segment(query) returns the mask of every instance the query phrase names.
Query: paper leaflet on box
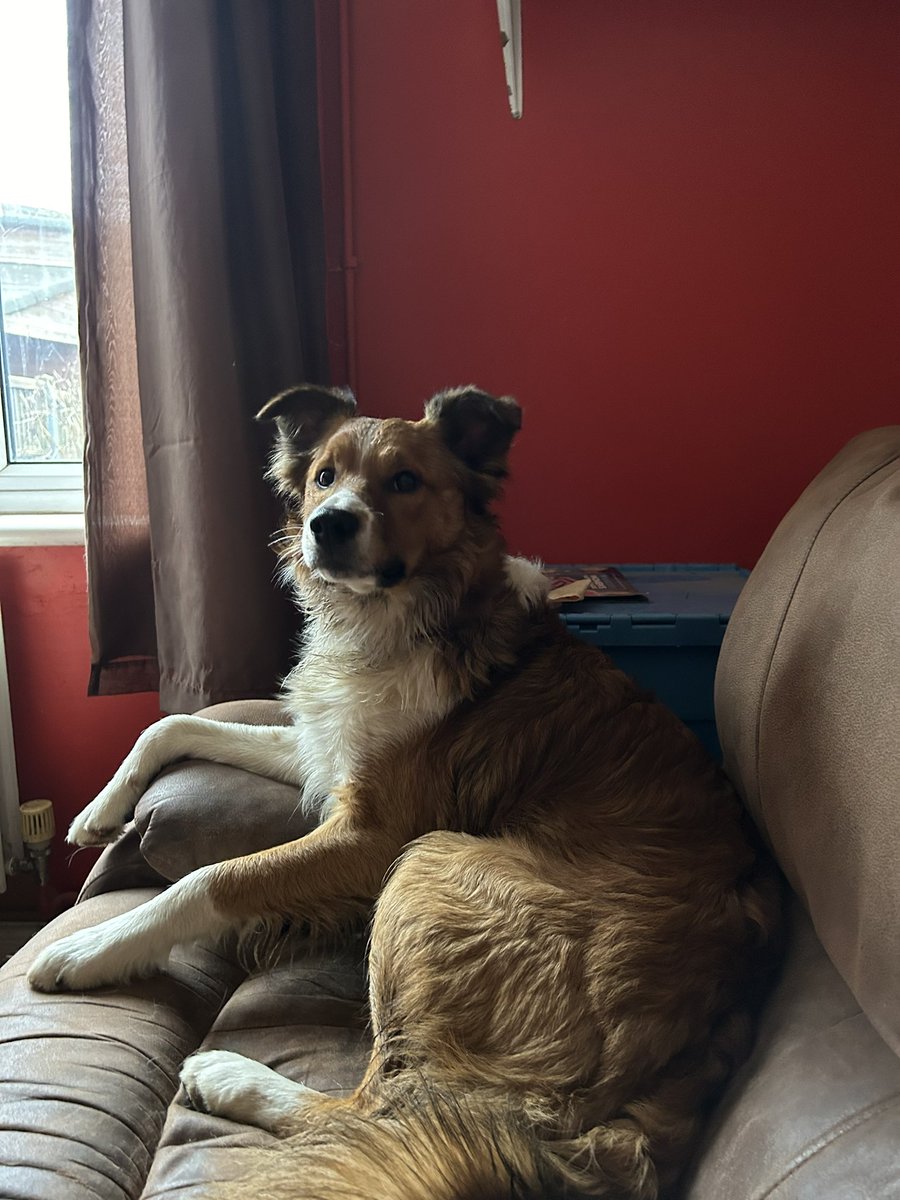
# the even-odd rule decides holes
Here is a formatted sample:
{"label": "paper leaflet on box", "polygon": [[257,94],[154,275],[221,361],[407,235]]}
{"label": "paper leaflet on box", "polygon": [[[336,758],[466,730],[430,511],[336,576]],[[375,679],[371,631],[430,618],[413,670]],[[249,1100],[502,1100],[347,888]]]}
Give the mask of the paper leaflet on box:
{"label": "paper leaflet on box", "polygon": [[599,564],[550,564],[543,571],[550,582],[549,600],[557,602],[575,602],[587,599],[615,599],[640,597],[645,595],[634,587],[618,568]]}

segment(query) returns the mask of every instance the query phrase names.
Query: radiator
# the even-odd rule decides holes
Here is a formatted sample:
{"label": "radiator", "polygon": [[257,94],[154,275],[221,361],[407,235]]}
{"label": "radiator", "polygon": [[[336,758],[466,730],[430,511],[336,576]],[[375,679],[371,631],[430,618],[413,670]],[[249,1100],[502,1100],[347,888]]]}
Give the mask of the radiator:
{"label": "radiator", "polygon": [[7,867],[15,860],[21,860],[23,856],[18,784],[12,725],[8,675],[3,631],[2,614],[0,609],[0,892],[6,890]]}

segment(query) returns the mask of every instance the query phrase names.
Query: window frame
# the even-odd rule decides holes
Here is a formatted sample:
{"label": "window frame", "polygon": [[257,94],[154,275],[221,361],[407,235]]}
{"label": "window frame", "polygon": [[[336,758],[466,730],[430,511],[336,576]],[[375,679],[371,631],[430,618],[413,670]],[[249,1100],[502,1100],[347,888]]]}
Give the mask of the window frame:
{"label": "window frame", "polygon": [[0,465],[0,515],[81,514],[84,510],[84,489],[83,468],[77,463],[11,463],[7,461],[4,435]]}
{"label": "window frame", "polygon": [[8,457],[7,414],[7,398],[11,395],[6,353],[4,323],[0,312],[0,515],[32,515],[84,513],[84,482],[83,465],[75,462],[57,463],[30,463],[10,462]]}

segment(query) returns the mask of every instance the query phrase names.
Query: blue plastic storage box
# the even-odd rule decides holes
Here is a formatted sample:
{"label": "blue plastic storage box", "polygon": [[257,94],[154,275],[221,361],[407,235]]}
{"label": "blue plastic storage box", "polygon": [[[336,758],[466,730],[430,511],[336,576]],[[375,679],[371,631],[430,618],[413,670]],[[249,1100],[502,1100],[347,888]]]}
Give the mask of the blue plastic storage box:
{"label": "blue plastic storage box", "polygon": [[730,615],[749,572],[734,565],[710,564],[614,564],[647,599],[588,600],[562,605],[559,614],[568,628],[588,643],[602,648],[616,664],[670,707],[689,725],[718,759],[721,755],[715,724],[713,689],[719,650]]}

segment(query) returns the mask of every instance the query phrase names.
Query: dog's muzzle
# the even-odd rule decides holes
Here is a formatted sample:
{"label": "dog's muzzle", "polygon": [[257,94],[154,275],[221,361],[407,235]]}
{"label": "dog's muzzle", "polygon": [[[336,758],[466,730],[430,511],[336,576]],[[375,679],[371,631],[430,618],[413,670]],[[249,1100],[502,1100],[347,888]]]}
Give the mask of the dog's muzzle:
{"label": "dog's muzzle", "polygon": [[392,556],[384,560],[371,558],[371,516],[366,510],[339,503],[327,503],[311,515],[303,535],[303,550],[307,564],[329,582],[341,582],[353,591],[368,592],[377,589],[391,589],[406,577],[406,567],[401,558]]}
{"label": "dog's muzzle", "polygon": [[350,503],[332,502],[324,504],[311,515],[303,532],[302,544],[305,561],[324,578],[332,582],[341,581],[354,590],[371,590],[375,585],[375,572],[368,556],[372,520],[366,510],[350,501]]}

